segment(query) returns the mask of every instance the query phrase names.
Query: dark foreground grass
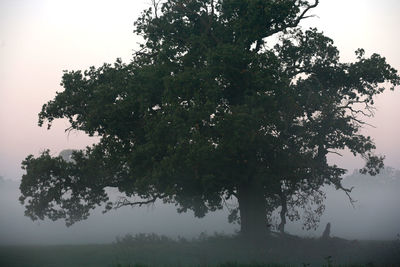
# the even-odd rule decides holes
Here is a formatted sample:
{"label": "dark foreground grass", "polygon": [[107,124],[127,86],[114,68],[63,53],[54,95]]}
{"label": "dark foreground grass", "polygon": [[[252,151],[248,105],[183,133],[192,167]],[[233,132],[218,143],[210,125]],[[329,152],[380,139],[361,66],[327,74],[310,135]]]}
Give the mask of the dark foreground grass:
{"label": "dark foreground grass", "polygon": [[70,245],[48,246],[0,246],[0,266],[50,266],[101,266],[120,267],[133,266],[137,267],[150,266],[218,266],[222,267],[267,266],[400,266],[400,241],[351,241],[335,238],[327,240],[311,239],[306,239],[293,236],[279,236],[271,237],[254,242],[247,242],[241,238],[218,235],[210,237],[203,235],[196,239],[191,240],[181,239],[175,240],[153,234],[141,234],[134,236],[128,235],[122,238],[118,238],[115,243],[102,245]]}

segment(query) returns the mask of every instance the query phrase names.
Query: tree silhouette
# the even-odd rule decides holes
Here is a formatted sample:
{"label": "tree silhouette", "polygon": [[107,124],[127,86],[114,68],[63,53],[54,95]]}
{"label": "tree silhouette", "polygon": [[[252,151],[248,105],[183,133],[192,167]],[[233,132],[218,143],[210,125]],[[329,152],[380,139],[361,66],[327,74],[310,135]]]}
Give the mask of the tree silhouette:
{"label": "tree silhouette", "polygon": [[[366,59],[363,49],[356,50],[357,60],[353,63],[340,63],[338,51],[331,40],[316,29],[302,30],[298,25],[318,3],[302,0],[167,0],[156,13],[150,7],[135,23],[135,33],[143,37],[143,42],[130,63],[117,62],[88,70],[65,72],[62,79],[63,91],[45,105],[39,115],[39,125],[47,124],[49,129],[54,118],[67,118],[71,124],[70,128],[101,137],[99,143],[72,154],[73,161],[67,162],[60,157],[51,157],[47,150],[38,157],[28,156],[22,164],[25,171],[21,185],[21,201],[26,207],[26,215],[34,219],[65,219],[68,225],[88,217],[90,210],[106,202],[106,210],[129,205],[144,205],[160,199],[167,203],[176,203],[179,213],[191,209],[197,217],[222,208],[225,199],[236,198],[239,205],[230,218],[239,218],[242,234],[252,237],[267,234],[267,223],[270,212],[281,205],[285,193],[286,205],[304,205],[294,197],[300,195],[317,196],[322,185],[332,184],[348,193],[340,181],[345,169],[327,163],[327,155],[346,148],[366,158],[366,166],[362,171],[374,174],[383,166],[383,158],[372,154],[375,146],[371,138],[359,133],[365,117],[373,114],[374,96],[384,91],[383,83],[398,85],[400,80],[395,69],[386,63],[385,58],[375,54]],[[114,203],[110,202],[105,191],[106,187],[116,187],[125,197]]]}

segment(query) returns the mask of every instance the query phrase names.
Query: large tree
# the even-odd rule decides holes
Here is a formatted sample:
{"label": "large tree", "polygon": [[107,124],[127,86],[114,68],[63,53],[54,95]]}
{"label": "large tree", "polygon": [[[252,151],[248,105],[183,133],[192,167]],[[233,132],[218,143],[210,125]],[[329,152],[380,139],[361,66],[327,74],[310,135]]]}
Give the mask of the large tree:
{"label": "large tree", "polygon": [[[382,159],[372,153],[375,147],[372,139],[361,134],[360,130],[365,123],[365,117],[373,114],[374,96],[384,91],[383,84],[393,87],[399,84],[400,79],[396,71],[378,54],[366,58],[362,49],[357,50],[357,60],[353,63],[340,63],[339,53],[332,40],[315,29],[301,30],[299,24],[319,2],[302,0],[168,0],[157,10],[145,10],[135,25],[135,33],[143,37],[141,48],[128,65],[120,61],[84,71],[65,72],[62,79],[63,91],[45,105],[39,115],[39,125],[47,124],[49,129],[54,118],[68,118],[72,129],[101,137],[99,143],[80,151],[74,152],[71,161],[65,161],[60,157],[51,157],[48,150],[37,157],[29,155],[22,164],[25,171],[20,188],[22,195],[20,199],[26,208],[26,215],[34,219],[65,219],[68,225],[88,217],[90,210],[105,203],[107,209],[129,205],[141,205],[161,199],[168,203],[175,203],[181,213],[191,209],[198,218],[223,207],[224,200],[235,196],[238,203],[238,216],[243,234],[251,236],[266,233],[269,212],[281,205],[284,220],[288,206],[305,205],[300,196],[318,196],[322,185],[330,184],[347,191],[340,182],[345,170],[328,162],[327,155],[346,148],[366,159],[365,172],[375,173],[383,166]],[[105,189],[115,186],[125,197],[114,203],[110,202]]]}

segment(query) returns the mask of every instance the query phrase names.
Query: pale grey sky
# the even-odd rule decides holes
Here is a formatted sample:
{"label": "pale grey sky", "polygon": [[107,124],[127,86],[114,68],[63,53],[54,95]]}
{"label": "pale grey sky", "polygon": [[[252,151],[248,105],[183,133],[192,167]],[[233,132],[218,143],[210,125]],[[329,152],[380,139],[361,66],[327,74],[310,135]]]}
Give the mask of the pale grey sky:
{"label": "pale grey sky", "polygon": [[[92,65],[98,66],[105,62],[111,63],[119,56],[125,61],[129,61],[133,50],[139,40],[132,33],[134,21],[142,9],[150,4],[148,0],[23,0],[0,0],[0,175],[10,179],[20,179],[21,174],[20,163],[29,154],[37,154],[48,147],[56,155],[64,148],[81,148],[96,141],[78,133],[65,134],[63,130],[69,126],[65,121],[56,121],[50,131],[37,127],[37,115],[43,104],[54,97],[56,91],[61,91],[60,82],[63,70],[85,69]],[[365,48],[367,55],[376,52],[384,56],[393,67],[400,69],[400,54],[398,50],[400,39],[398,27],[400,26],[400,0],[321,0],[320,6],[312,12],[317,16],[302,24],[307,27],[317,27],[334,40],[340,51],[343,61],[354,61],[354,51],[361,47]],[[378,154],[386,154],[386,164],[400,169],[400,128],[399,124],[400,104],[400,88],[395,92],[388,92],[376,99],[378,110],[375,117],[370,122],[377,127],[364,130],[376,140]],[[346,154],[342,158],[332,157],[332,161],[338,162],[341,166],[352,169],[362,167],[362,161]]]}

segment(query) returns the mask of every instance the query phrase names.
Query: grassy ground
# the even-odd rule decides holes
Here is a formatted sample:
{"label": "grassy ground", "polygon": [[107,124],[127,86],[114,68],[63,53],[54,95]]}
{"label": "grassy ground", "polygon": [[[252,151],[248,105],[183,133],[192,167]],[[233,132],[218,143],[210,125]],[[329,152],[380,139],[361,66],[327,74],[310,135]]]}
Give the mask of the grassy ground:
{"label": "grassy ground", "polygon": [[134,236],[127,236],[118,239],[113,244],[99,245],[71,245],[49,246],[0,246],[0,266],[83,266],[108,266],[112,267],[133,266],[219,266],[223,267],[234,266],[367,266],[400,266],[400,241],[351,241],[335,238],[324,241],[316,239],[305,239],[292,236],[271,237],[257,242],[246,242],[238,237],[215,236],[211,237],[201,236],[197,239],[188,241],[184,239],[174,240],[162,236],[141,234]]}

